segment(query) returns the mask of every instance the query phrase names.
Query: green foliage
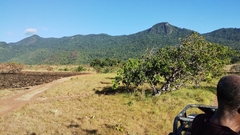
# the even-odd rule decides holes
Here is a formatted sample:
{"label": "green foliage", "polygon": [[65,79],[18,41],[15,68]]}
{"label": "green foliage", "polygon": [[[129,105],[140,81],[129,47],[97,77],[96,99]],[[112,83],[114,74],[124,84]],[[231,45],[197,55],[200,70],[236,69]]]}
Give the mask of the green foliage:
{"label": "green foliage", "polygon": [[113,126],[113,129],[120,131],[120,132],[124,132],[124,130],[123,123],[121,119],[119,119],[117,124]]}
{"label": "green foliage", "polygon": [[109,68],[105,68],[103,73],[109,73],[110,71],[110,69]]}
{"label": "green foliage", "polygon": [[240,49],[240,29],[238,28],[231,28],[225,29],[227,28],[221,28],[223,29],[219,29],[214,31],[210,33],[203,34],[203,36],[204,36],[206,40],[211,42],[220,44],[230,46],[232,48],[236,49]]}
{"label": "green foliage", "polygon": [[189,80],[191,80],[198,86],[201,81],[204,80],[210,80],[215,77],[218,76],[222,75],[224,71],[223,68],[225,65],[230,63],[231,58],[229,58],[233,55],[233,51],[229,48],[227,46],[223,46],[218,44],[213,44],[204,40],[203,38],[194,33],[194,34],[182,40],[181,53],[180,55],[183,57],[182,61],[186,64],[187,70],[186,70],[189,77]]}
{"label": "green foliage", "polygon": [[57,38],[42,38],[36,35],[26,38],[16,43],[7,44],[3,43],[0,44],[0,62],[11,61],[15,61],[27,64],[60,64],[64,65],[69,64],[87,64],[96,59],[116,58],[122,60],[126,60],[130,58],[135,58],[140,57],[146,48],[158,47],[159,48],[163,47],[167,45],[174,45],[179,43],[178,38],[188,36],[192,31],[185,29],[181,29],[166,23],[160,23],[155,25],[151,28],[135,34],[120,36],[111,36],[106,34],[90,35],[77,35],[69,37]]}
{"label": "green foliage", "polygon": [[78,66],[76,70],[78,72],[84,71],[84,67],[82,66]]}
{"label": "green foliage", "polygon": [[91,63],[90,61],[90,66],[93,67],[99,67],[104,68],[102,67],[106,66],[104,61],[100,59],[94,59]]}
{"label": "green foliage", "polygon": [[[77,35],[68,37],[58,38],[42,38],[36,35],[26,38],[18,42],[8,44],[4,42],[0,42],[0,62],[10,62],[15,61],[19,63],[29,64],[33,65],[38,64],[59,65],[84,64],[88,64],[92,61],[96,59],[104,59],[109,58],[118,59],[126,61],[130,58],[139,58],[144,52],[146,48],[157,48],[159,49],[168,46],[173,46],[180,43],[179,38],[183,38],[190,35],[193,31],[176,27],[167,23],[159,23],[148,29],[134,34],[119,36],[112,36],[105,34]],[[229,46],[235,49],[239,49],[240,43],[239,41],[240,29],[231,29],[222,29],[209,33],[203,34],[207,41],[220,44]],[[233,62],[238,59],[239,61],[239,57],[234,57]]]}
{"label": "green foliage", "polygon": [[94,59],[90,64],[90,66],[94,68],[98,73],[106,73],[113,72],[113,67],[117,67],[121,65],[122,63],[122,61],[117,59],[107,58],[105,60],[99,59]]}
{"label": "green foliage", "polygon": [[234,64],[235,63],[239,63],[240,61],[240,50],[234,50],[234,55],[232,55],[231,59],[231,63]]}
{"label": "green foliage", "polygon": [[[113,87],[116,88],[121,82],[127,86],[133,85],[136,86],[142,85],[147,82],[152,87],[154,95],[161,94],[162,91],[169,91],[176,90],[183,86],[188,82],[193,83],[198,87],[202,81],[211,81],[215,77],[222,75],[224,72],[223,68],[226,64],[230,63],[230,56],[233,55],[233,51],[227,47],[220,45],[211,43],[206,41],[200,36],[196,33],[195,33],[181,40],[181,45],[177,47],[167,47],[159,49],[156,54],[152,49],[148,54],[144,56],[140,59],[131,59],[124,65],[115,78]],[[163,84],[159,90],[156,89],[156,85]]]}
{"label": "green foliage", "polygon": [[64,71],[69,71],[69,69],[68,68],[64,68]]}
{"label": "green foliage", "polygon": [[102,68],[108,66],[118,66],[122,63],[121,60],[109,58],[104,59],[106,60],[98,59],[94,59],[94,60],[90,62],[90,66],[93,67],[101,67]]}

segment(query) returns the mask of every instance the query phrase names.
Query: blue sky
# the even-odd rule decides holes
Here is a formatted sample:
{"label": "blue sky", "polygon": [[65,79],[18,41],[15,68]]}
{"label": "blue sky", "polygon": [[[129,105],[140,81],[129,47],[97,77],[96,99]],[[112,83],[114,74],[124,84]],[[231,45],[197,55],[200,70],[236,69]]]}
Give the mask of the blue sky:
{"label": "blue sky", "polygon": [[78,34],[86,35],[89,34],[98,34],[103,33],[115,36],[116,35],[127,35],[136,33],[147,29],[160,22],[167,22],[177,27],[191,29],[203,34],[221,28],[240,28],[240,0],[190,0],[0,0],[1,4],[0,5],[0,41],[11,42],[16,42],[34,34],[38,35],[45,38],[50,37],[55,37],[57,38],[65,36],[72,36]]}

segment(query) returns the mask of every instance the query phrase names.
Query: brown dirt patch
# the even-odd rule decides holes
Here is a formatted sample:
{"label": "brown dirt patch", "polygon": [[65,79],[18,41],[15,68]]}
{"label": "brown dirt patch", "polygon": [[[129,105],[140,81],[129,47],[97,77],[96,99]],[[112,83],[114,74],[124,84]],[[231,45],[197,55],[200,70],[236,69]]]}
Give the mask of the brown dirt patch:
{"label": "brown dirt patch", "polygon": [[17,73],[13,74],[7,73],[1,73],[0,76],[0,90],[4,89],[15,88],[20,88],[39,85],[46,83],[48,83],[61,78],[77,75],[80,75],[84,73],[72,72],[24,72],[22,73]]}
{"label": "brown dirt patch", "polygon": [[6,114],[14,109],[19,108],[30,102],[35,101],[43,92],[56,85],[65,81],[70,80],[73,76],[77,75],[81,75],[84,73],[77,73],[63,72],[65,73],[59,72],[43,72],[45,73],[37,72],[24,72],[26,73],[12,74],[0,74],[0,90],[4,91],[5,90],[10,88],[14,88],[17,90],[22,91],[9,97],[0,100],[0,115]]}

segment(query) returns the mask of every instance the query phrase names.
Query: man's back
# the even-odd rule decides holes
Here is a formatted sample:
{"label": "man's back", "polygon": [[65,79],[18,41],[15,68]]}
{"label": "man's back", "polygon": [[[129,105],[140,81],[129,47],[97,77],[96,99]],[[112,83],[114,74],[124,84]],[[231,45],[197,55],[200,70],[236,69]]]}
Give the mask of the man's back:
{"label": "man's back", "polygon": [[193,122],[192,127],[191,135],[239,135],[239,134],[231,130],[229,127],[218,125],[212,122],[211,119],[212,116],[211,116],[207,114],[201,114],[197,116],[196,117]]}

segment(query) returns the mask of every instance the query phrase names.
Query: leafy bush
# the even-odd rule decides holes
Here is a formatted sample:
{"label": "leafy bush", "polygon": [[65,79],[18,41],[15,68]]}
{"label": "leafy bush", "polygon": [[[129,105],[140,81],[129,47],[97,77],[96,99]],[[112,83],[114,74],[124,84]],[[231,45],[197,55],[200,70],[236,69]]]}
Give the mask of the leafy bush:
{"label": "leafy bush", "polygon": [[122,63],[122,61],[117,59],[107,58],[105,60],[99,59],[94,59],[90,64],[90,66],[94,68],[95,69],[97,73],[106,73],[113,72],[113,67],[117,67],[121,65]]}
{"label": "leafy bush", "polygon": [[69,71],[69,69],[68,68],[64,68],[64,71]]}
{"label": "leafy bush", "polygon": [[[220,45],[211,43],[206,41],[200,36],[196,33],[193,34],[181,40],[181,45],[177,47],[168,47],[162,48],[156,52],[151,51],[140,59],[130,59],[122,68],[118,73],[113,82],[113,87],[117,88],[120,82],[121,82],[127,86],[133,85],[138,86],[147,83],[151,86],[154,95],[160,95],[164,91],[171,91],[176,90],[183,86],[187,83],[195,83],[196,86],[199,86],[201,81],[211,81],[213,77],[221,76],[224,72],[223,68],[225,65],[230,63],[230,58],[233,54],[232,50],[225,46]],[[161,84],[161,89],[157,90],[156,86]]]}
{"label": "leafy bush", "polygon": [[91,63],[90,61],[90,66],[93,67],[103,67],[101,68],[108,66],[117,66],[121,65],[122,61],[117,59],[106,58],[105,60],[99,59],[94,59]]}
{"label": "leafy bush", "polygon": [[84,71],[84,67],[82,66],[78,66],[76,70],[78,72]]}

